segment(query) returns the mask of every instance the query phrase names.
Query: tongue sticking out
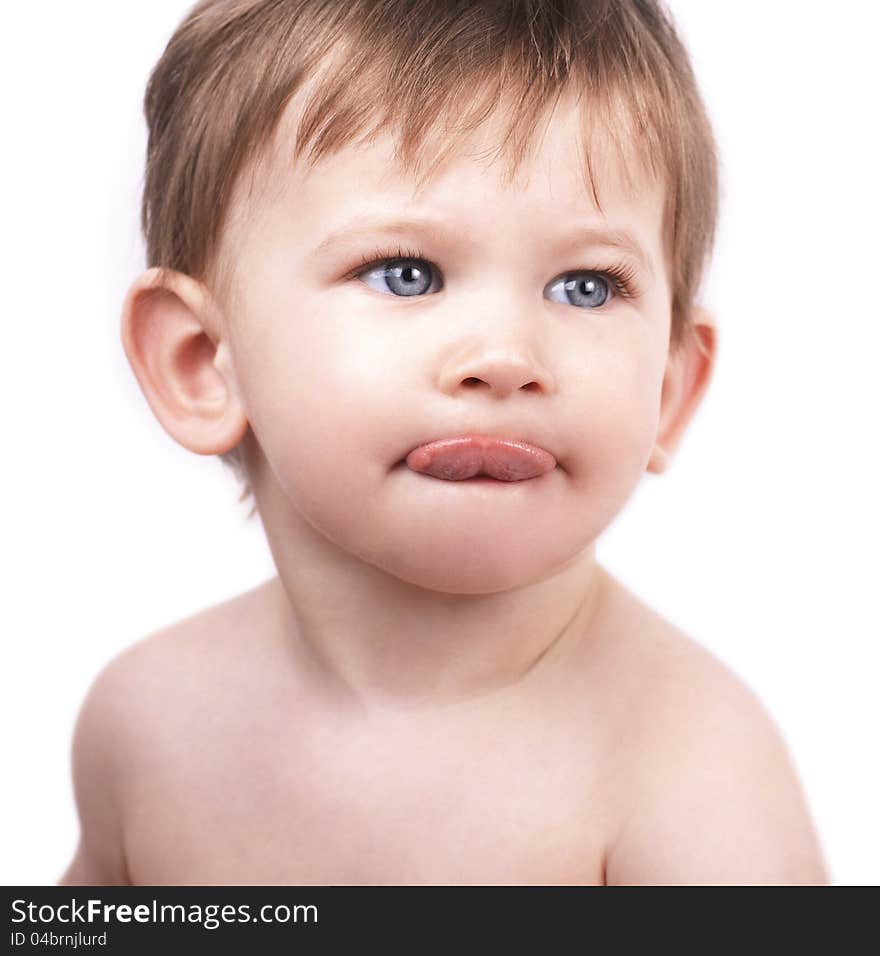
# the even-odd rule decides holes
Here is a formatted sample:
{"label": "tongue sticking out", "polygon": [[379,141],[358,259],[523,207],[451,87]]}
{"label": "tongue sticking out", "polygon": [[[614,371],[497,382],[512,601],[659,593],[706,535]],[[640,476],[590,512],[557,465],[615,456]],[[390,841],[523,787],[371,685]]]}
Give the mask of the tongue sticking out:
{"label": "tongue sticking out", "polygon": [[516,481],[535,477],[551,470],[557,465],[553,455],[543,449],[523,442],[485,437],[466,437],[440,440],[420,446],[409,453],[405,461],[411,470],[437,478],[456,481],[470,478],[483,474],[502,481]]}

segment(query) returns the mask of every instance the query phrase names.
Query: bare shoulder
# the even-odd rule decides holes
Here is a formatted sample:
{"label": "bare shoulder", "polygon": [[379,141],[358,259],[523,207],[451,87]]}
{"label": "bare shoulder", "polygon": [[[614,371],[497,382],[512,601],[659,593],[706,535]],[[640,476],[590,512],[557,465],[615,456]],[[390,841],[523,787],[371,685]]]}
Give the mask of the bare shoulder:
{"label": "bare shoulder", "polygon": [[88,692],[79,720],[86,731],[106,722],[126,734],[128,746],[152,740],[165,722],[180,728],[181,710],[198,704],[199,698],[215,684],[223,684],[228,670],[241,668],[242,648],[248,640],[255,650],[261,638],[258,616],[259,595],[262,589],[258,588],[202,610],[144,637],[117,654],[98,674]]}
{"label": "bare shoulder", "polygon": [[146,769],[159,753],[168,753],[168,745],[181,746],[186,736],[184,730],[214,683],[220,692],[226,671],[232,668],[244,621],[248,619],[258,598],[257,589],[198,613],[143,638],[116,655],[96,676],[85,695],[75,724],[72,747],[72,768],[74,793],[80,825],[80,840],[73,860],[59,881],[63,885],[128,884],[129,876],[124,843],[124,819],[135,777]]}
{"label": "bare shoulder", "polygon": [[628,636],[622,651],[631,675],[632,718],[628,726],[624,776],[630,798],[606,857],[606,882],[618,884],[826,884],[829,878],[820,845],[793,761],[778,727],[755,693],[733,671],[699,643],[639,603],[632,618],[640,623]]}

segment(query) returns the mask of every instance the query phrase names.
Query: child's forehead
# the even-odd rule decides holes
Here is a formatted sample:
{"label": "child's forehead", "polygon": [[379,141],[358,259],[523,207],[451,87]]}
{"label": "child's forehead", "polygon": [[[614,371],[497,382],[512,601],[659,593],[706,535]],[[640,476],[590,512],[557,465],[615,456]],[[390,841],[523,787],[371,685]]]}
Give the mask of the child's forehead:
{"label": "child's forehead", "polygon": [[514,160],[515,147],[511,146],[509,109],[501,104],[474,129],[463,135],[447,129],[448,117],[439,117],[415,151],[407,155],[395,129],[377,128],[310,163],[308,156],[295,157],[302,107],[297,96],[286,108],[258,175],[264,185],[264,197],[273,203],[311,199],[327,210],[362,199],[374,206],[385,201],[395,206],[436,205],[470,207],[491,196],[504,195],[509,203],[543,212],[551,204],[558,204],[560,212],[603,217],[661,206],[665,185],[648,169],[621,126],[612,137],[605,123],[591,121],[574,97],[561,97]]}
{"label": "child's forehead", "polygon": [[[419,140],[406,140],[413,127],[410,115],[374,105],[382,100],[365,91],[354,136],[334,111],[324,111],[321,94],[326,72],[339,66],[329,57],[288,100],[269,140],[238,178],[220,241],[223,260],[231,263],[250,241],[261,244],[281,235],[296,243],[304,253],[356,220],[436,219],[452,230],[459,227],[480,242],[493,242],[482,219],[502,212],[511,240],[513,234],[562,243],[562,234],[593,226],[629,235],[661,273],[668,264],[665,203],[666,186],[632,132],[634,120],[625,100],[611,96],[586,101],[578,87],[564,88],[543,110],[531,115],[514,97],[500,95],[490,79],[482,88],[469,89],[458,113],[455,107],[428,115]],[[428,100],[418,98],[401,104],[400,109],[431,110]],[[323,141],[331,142],[333,148],[312,150]]]}

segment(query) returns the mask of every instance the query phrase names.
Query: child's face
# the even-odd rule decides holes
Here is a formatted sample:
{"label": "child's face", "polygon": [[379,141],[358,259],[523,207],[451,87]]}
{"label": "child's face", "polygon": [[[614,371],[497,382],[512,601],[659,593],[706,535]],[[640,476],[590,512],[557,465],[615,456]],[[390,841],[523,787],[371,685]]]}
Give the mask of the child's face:
{"label": "child's face", "polygon": [[[237,390],[267,467],[256,470],[261,512],[288,529],[302,518],[343,550],[410,582],[449,592],[474,593],[506,589],[543,577],[587,548],[621,509],[644,473],[656,440],[670,332],[670,292],[661,243],[662,187],[642,182],[634,195],[607,163],[598,169],[602,218],[580,173],[574,112],[560,111],[516,185],[504,187],[500,167],[469,156],[457,157],[420,195],[391,163],[391,141],[343,150],[309,172],[274,159],[268,196],[231,225],[224,239],[237,274],[238,302],[225,318]],[[553,453],[559,466],[541,479],[487,484],[440,480],[416,473],[401,464],[413,447],[432,440],[473,433],[502,436],[537,444]],[[591,228],[625,231],[641,246],[645,259],[576,237]],[[363,260],[395,258],[397,246],[428,261],[400,263],[423,270],[384,281],[379,262],[348,278]],[[625,299],[607,278],[572,273],[601,271],[631,265],[639,295]],[[406,219],[410,226],[365,227],[363,220],[391,223]],[[583,281],[566,297],[564,280],[574,278]],[[495,145],[488,128],[475,146]]]}

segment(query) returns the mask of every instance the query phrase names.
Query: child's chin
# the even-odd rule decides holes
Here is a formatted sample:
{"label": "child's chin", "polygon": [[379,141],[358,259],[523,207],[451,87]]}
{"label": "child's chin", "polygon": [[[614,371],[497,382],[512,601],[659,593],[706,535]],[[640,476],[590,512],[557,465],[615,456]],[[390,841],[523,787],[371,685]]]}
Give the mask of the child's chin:
{"label": "child's chin", "polygon": [[[551,575],[586,547],[577,532],[577,522],[560,522],[558,515],[565,512],[551,501],[546,505],[547,521],[534,521],[544,509],[538,494],[516,492],[506,483],[495,480],[448,482],[415,474],[401,477],[401,488],[388,499],[392,514],[379,533],[370,532],[367,547],[353,549],[371,563],[402,580],[427,590],[459,594],[489,594],[527,586]],[[365,525],[360,525],[360,533],[366,533]]]}

